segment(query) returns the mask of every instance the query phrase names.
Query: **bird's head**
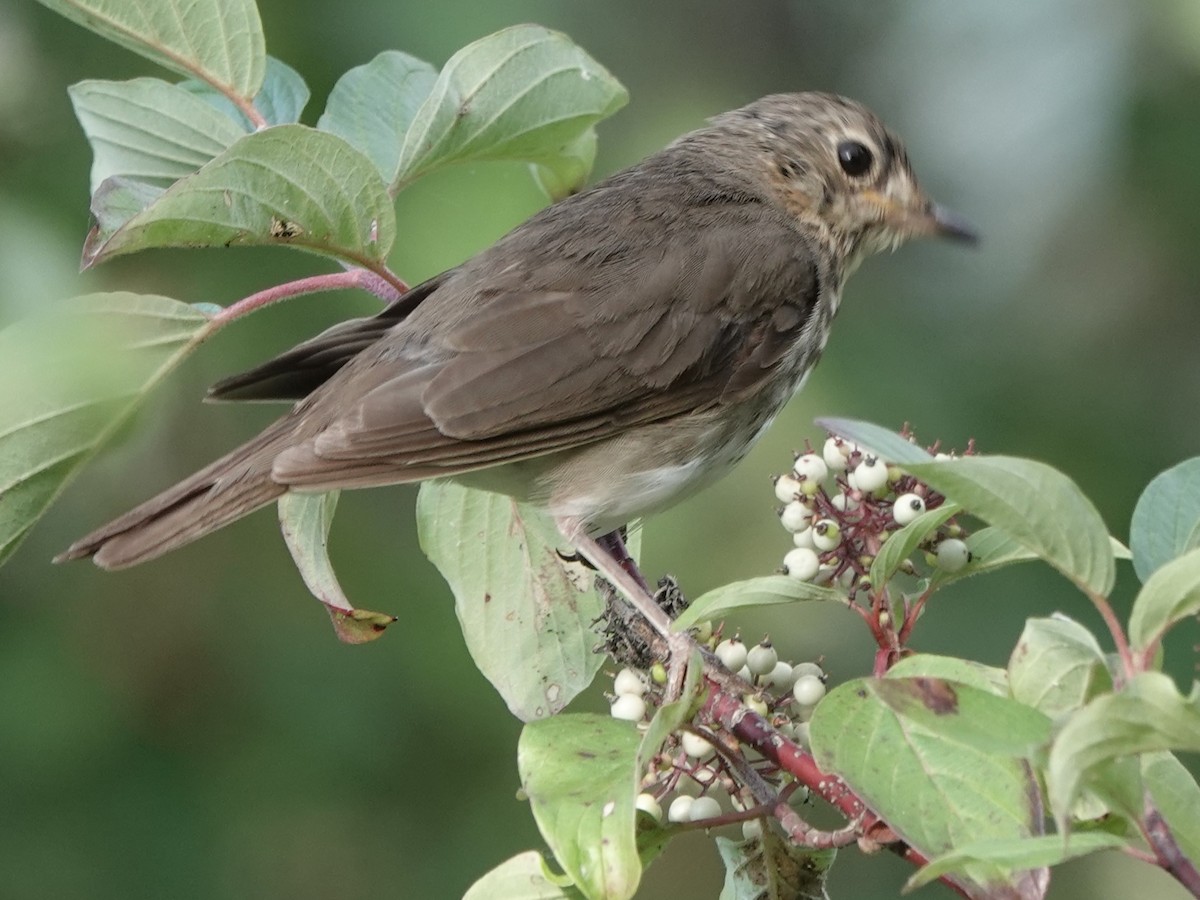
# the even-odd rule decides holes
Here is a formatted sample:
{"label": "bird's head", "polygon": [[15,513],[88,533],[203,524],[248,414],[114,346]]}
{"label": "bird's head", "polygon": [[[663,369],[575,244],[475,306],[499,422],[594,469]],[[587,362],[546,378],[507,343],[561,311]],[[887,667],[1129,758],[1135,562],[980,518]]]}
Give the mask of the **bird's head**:
{"label": "bird's head", "polygon": [[714,119],[711,128],[734,133],[744,149],[747,141],[757,165],[757,175],[769,195],[802,224],[815,229],[839,249],[849,271],[866,255],[897,246],[913,236],[938,236],[972,243],[977,238],[965,221],[932,201],[919,186],[901,140],[863,105],[831,93],[774,94]]}

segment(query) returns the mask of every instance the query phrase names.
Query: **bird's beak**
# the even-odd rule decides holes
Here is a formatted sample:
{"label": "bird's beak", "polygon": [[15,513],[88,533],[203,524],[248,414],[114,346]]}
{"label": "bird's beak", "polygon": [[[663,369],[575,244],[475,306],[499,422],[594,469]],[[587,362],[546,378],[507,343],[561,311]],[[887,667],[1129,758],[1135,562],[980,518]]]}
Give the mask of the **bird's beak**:
{"label": "bird's beak", "polygon": [[864,196],[881,212],[883,221],[891,228],[902,234],[913,236],[935,236],[972,244],[978,242],[978,236],[974,229],[960,216],[918,194],[912,206],[875,191],[865,191]]}
{"label": "bird's beak", "polygon": [[957,241],[973,244],[977,243],[979,239],[977,233],[967,221],[957,214],[934,203],[928,203],[925,213],[926,220],[930,223],[930,232],[935,235]]}

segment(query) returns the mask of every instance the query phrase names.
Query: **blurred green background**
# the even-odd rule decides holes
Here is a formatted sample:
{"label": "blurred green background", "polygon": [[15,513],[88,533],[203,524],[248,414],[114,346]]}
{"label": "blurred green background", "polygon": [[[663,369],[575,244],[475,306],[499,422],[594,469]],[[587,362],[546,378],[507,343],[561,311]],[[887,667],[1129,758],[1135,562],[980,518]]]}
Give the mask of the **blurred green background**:
{"label": "blurred green background", "polygon": [[[586,3],[563,0],[320,3],[315,0],[261,0],[269,51],[300,70],[314,90],[304,121],[314,122],[337,75],[391,47],[440,63],[466,42],[509,24],[532,20],[568,33],[631,89],[631,105],[601,127],[597,176],[629,164],[713,114],[773,91],[827,88],[865,100],[906,138],[915,167],[932,194],[973,221],[985,237],[978,251],[925,243],[867,263],[851,282],[836,333],[810,385],[733,477],[646,527],[646,570],[676,573],[691,596],[726,581],[772,572],[790,543],[775,523],[768,473],[782,470],[824,413],[915,425],[921,438],[1044,459],[1075,477],[1122,539],[1139,489],[1160,469],[1200,452],[1200,13],[1196,0],[1033,0],[991,5],[929,0],[897,4],[811,0]],[[48,559],[71,539],[214,457],[270,419],[272,409],[200,406],[203,387],[373,303],[360,295],[316,295],[259,314],[203,348],[71,488],[0,575],[0,898],[451,898],[508,855],[541,844],[526,807],[515,799],[517,724],[465,654],[446,588],[416,547],[410,489],[344,496],[332,546],[346,588],[360,605],[398,613],[400,622],[373,646],[343,647],[294,572],[269,512],[260,514],[163,560],[112,576],[82,564],[52,568]],[[86,223],[88,151],[64,92],[76,80],[168,74],[30,3],[0,0],[0,325],[72,293],[119,287],[219,303],[329,267],[318,258],[282,251],[153,252],[76,274]],[[415,283],[479,250],[544,203],[522,166],[483,165],[449,169],[403,195],[394,268]],[[1085,600],[1051,572],[1029,565],[940,594],[914,646],[1003,665],[1026,617],[1061,610],[1100,628]],[[835,681],[866,672],[872,655],[863,626],[843,609],[809,608],[741,619],[746,634],[768,630],[786,659],[824,658]],[[1055,898],[1184,897],[1162,873],[1114,856],[1063,867],[1050,894]],[[716,897],[722,876],[711,842],[682,839],[645,876],[643,898]],[[865,860],[851,848],[833,872],[834,898],[893,898],[910,870],[887,854]],[[1186,688],[1194,673],[1195,626],[1188,624],[1168,644],[1172,672]],[[1123,567],[1119,600],[1125,610],[1135,581]],[[598,690],[577,705],[600,708]]]}

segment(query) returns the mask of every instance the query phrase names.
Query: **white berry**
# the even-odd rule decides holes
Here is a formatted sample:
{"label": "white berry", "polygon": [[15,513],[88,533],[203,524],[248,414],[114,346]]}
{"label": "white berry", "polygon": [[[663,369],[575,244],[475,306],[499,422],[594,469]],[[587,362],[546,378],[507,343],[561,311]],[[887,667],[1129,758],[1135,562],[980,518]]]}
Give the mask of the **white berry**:
{"label": "white berry", "polygon": [[843,512],[852,511],[858,508],[859,502],[844,493],[839,492],[831,498],[831,503],[835,509]]}
{"label": "white berry", "polygon": [[747,657],[747,649],[744,643],[736,637],[721,641],[715,649],[715,653],[725,667],[735,672],[745,665]]}
{"label": "white berry", "polygon": [[802,662],[793,665],[793,680],[797,679],[803,676],[813,676],[823,680],[827,675],[819,664],[812,662]]}
{"label": "white berry", "polygon": [[783,566],[785,574],[803,581],[809,581],[816,575],[820,567],[820,561],[815,549],[797,547],[786,554],[783,561]]}
{"label": "white berry", "polygon": [[824,697],[826,690],[824,682],[818,677],[811,675],[804,675],[796,679],[793,688],[793,695],[797,703],[802,707],[814,707]]}
{"label": "white berry", "polygon": [[662,809],[660,804],[656,798],[651,794],[647,793],[640,793],[637,797],[635,803],[636,809],[646,813],[652,817],[657,822],[662,822]]}
{"label": "white berry", "polygon": [[718,816],[721,814],[721,808],[719,802],[714,798],[710,796],[703,796],[695,799],[690,806],[689,813],[689,820],[693,822]]}
{"label": "white berry", "polygon": [[794,723],[793,735],[795,742],[806,749],[810,747],[810,724],[806,721]]}
{"label": "white berry", "polygon": [[691,796],[685,795],[679,795],[670,804],[667,815],[668,821],[676,823],[686,822],[690,820],[690,811],[695,801]]}
{"label": "white berry", "polygon": [[792,666],[788,663],[784,661],[778,661],[772,671],[767,675],[765,680],[770,686],[783,689],[787,689],[791,687],[794,679]]}
{"label": "white berry", "polygon": [[771,672],[778,661],[778,653],[769,642],[764,641],[749,649],[746,663],[751,673],[756,676],[762,676]]}
{"label": "white berry", "polygon": [[961,571],[971,560],[971,554],[966,544],[959,539],[951,538],[939,543],[936,553],[936,565],[942,570],[953,573]]}
{"label": "white berry", "polygon": [[796,499],[802,492],[802,486],[800,481],[790,474],[785,474],[778,477],[774,486],[776,498],[783,503],[789,503]]}
{"label": "white berry", "polygon": [[814,549],[813,534],[811,526],[793,534],[793,542],[796,547],[801,548]]}
{"label": "white berry", "polygon": [[793,466],[793,471],[796,477],[802,482],[823,482],[828,475],[829,468],[823,458],[814,453],[809,453],[798,457]]}
{"label": "white berry", "polygon": [[822,450],[822,456],[830,471],[839,472],[844,471],[847,467],[847,457],[852,449],[852,445],[846,443],[837,438],[831,437],[826,440]]}
{"label": "white berry", "polygon": [[916,493],[905,493],[896,499],[893,505],[893,517],[898,524],[903,525],[909,524],[926,511],[925,500]]}
{"label": "white berry", "polygon": [[641,696],[647,691],[647,685],[642,674],[632,668],[623,668],[616,676],[614,680],[614,692],[618,695],[628,695]]}
{"label": "white berry", "polygon": [[744,841],[762,837],[762,819],[745,820],[742,824],[742,833]]}
{"label": "white berry", "polygon": [[640,721],[644,717],[646,710],[646,703],[640,696],[631,694],[620,694],[611,705],[610,710],[612,717],[622,720],[634,722]]}
{"label": "white berry", "polygon": [[685,754],[693,758],[701,758],[706,757],[712,754],[713,748],[712,744],[703,738],[691,732],[684,731],[681,735],[681,746]]}
{"label": "white berry", "polygon": [[795,533],[807,528],[814,511],[799,501],[791,501],[785,505],[780,514],[780,522],[787,531]]}
{"label": "white berry", "polygon": [[870,493],[878,490],[887,485],[888,473],[887,465],[877,457],[868,455],[864,457],[862,461],[855,469],[853,473],[854,482],[859,490]]}
{"label": "white berry", "polygon": [[841,536],[840,528],[836,522],[830,519],[821,519],[813,525],[813,540],[815,548],[820,551],[826,551],[834,549],[840,544]]}

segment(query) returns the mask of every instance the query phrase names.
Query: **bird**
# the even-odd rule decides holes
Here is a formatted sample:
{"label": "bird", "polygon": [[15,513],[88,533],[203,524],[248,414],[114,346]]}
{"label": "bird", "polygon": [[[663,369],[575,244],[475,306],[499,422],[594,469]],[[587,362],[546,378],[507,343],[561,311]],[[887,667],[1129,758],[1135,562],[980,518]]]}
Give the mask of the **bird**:
{"label": "bird", "polygon": [[540,211],[478,254],[409,290],[372,317],[349,320],[210,390],[213,399],[291,401],[290,411],[240,447],[71,545],[57,560],[89,557],[104,569],[120,569],[158,557],[271,503],[289,491],[315,492],[444,479],[510,496],[545,511],[574,550],[622,593],[665,636],[671,624],[621,545],[620,528],[677,503],[725,474],[742,459],[809,375],[825,347],[846,280],[865,257],[923,235],[975,241],[967,222],[932,201],[918,184],[902,141],[865,106],[834,93],[772,94],[714,118],[638,163]]}

